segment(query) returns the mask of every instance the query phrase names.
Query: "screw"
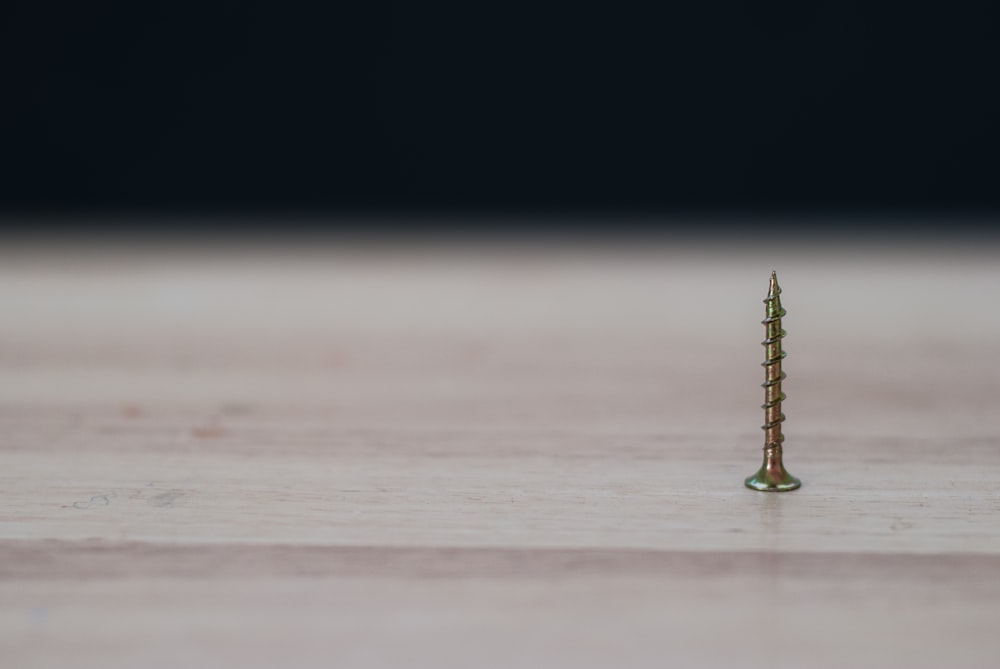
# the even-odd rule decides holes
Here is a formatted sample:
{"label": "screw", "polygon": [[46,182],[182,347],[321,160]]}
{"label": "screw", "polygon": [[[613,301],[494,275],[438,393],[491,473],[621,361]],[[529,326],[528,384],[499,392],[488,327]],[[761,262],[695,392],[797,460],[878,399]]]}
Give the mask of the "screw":
{"label": "screw", "polygon": [[776,492],[795,490],[801,486],[801,482],[785,470],[782,460],[782,444],[785,438],[781,431],[781,424],[785,419],[780,406],[786,395],[781,391],[781,382],[786,376],[782,369],[782,361],[786,355],[782,348],[782,340],[787,333],[782,328],[781,319],[786,313],[780,302],[781,289],[778,284],[775,272],[771,273],[768,295],[764,301],[766,317],[762,322],[766,329],[766,337],[762,344],[766,349],[766,358],[762,365],[765,369],[765,382],[761,385],[765,390],[765,403],[761,405],[765,413],[765,424],[761,427],[765,432],[763,464],[755,474],[745,480],[745,485],[754,490]]}

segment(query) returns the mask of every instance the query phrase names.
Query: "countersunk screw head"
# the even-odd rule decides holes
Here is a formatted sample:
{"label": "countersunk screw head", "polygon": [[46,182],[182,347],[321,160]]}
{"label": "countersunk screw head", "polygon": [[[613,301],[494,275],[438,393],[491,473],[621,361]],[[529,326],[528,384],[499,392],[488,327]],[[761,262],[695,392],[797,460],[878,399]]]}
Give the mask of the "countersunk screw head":
{"label": "countersunk screw head", "polygon": [[780,444],[765,449],[764,462],[756,473],[744,480],[746,487],[759,491],[772,492],[779,492],[795,490],[801,486],[801,481],[787,472],[784,468],[781,457],[782,453]]}

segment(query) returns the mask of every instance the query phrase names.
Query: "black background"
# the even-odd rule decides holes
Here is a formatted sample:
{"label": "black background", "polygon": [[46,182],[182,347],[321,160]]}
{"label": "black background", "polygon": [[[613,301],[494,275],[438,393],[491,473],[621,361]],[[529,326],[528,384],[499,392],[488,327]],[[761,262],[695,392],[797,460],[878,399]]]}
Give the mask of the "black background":
{"label": "black background", "polygon": [[668,224],[669,212],[725,214],[772,211],[898,215],[932,212],[992,213],[1000,204],[1000,92],[996,4],[909,4],[883,10],[868,2],[746,3],[497,3],[68,2],[6,1],[1,9],[0,209],[11,215],[185,214],[293,214],[330,216],[323,225],[336,226],[337,216],[425,217],[510,214],[504,225],[536,215],[637,214]]}

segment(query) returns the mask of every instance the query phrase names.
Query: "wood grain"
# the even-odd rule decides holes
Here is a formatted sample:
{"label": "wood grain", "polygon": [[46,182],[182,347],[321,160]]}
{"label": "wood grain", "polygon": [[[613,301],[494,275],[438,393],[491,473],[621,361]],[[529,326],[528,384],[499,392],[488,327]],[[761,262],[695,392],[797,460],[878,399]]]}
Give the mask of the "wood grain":
{"label": "wood grain", "polygon": [[13,248],[0,261],[0,483],[0,643],[5,665],[23,667],[245,666],[638,666],[993,667],[1000,616],[1000,315],[1000,265],[992,248],[908,249],[859,255],[842,249],[788,248],[779,270],[787,311],[786,464],[805,484],[793,494],[767,495],[744,490],[740,482],[760,464],[761,302],[770,270],[757,247],[688,245],[629,248],[440,248],[332,247],[272,250]]}

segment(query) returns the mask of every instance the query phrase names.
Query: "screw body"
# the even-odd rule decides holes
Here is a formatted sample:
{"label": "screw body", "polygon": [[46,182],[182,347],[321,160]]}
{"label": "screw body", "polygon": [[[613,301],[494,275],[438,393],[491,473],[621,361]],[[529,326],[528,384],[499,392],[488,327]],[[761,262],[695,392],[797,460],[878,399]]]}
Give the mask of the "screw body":
{"label": "screw body", "polygon": [[782,361],[786,355],[782,348],[782,340],[786,334],[782,327],[782,318],[786,313],[780,302],[781,289],[777,282],[776,274],[772,271],[767,298],[764,300],[766,317],[762,322],[766,330],[766,337],[762,344],[766,350],[766,358],[762,365],[765,369],[765,382],[761,385],[765,390],[765,402],[761,405],[765,415],[765,423],[762,427],[765,433],[763,462],[759,470],[744,481],[747,487],[758,491],[777,492],[794,490],[800,487],[801,482],[785,470],[782,460],[782,445],[785,438],[780,428],[785,417],[780,408],[785,396],[781,388],[781,382],[786,376],[782,369]]}

